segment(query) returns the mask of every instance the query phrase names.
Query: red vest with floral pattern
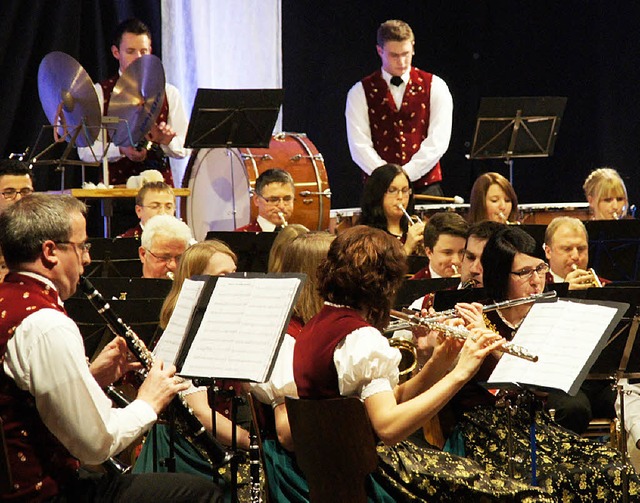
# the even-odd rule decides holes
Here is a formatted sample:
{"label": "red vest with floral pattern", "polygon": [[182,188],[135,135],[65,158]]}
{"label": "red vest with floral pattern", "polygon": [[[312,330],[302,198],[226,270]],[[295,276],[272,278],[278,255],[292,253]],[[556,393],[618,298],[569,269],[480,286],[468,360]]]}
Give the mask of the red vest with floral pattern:
{"label": "red vest with floral pattern", "polygon": [[[73,477],[78,468],[79,464],[48,430],[41,420],[35,405],[34,397],[27,391],[19,389],[13,380],[6,375],[0,366],[0,408],[13,483],[12,491],[0,495],[1,501],[40,501],[48,499],[57,494],[67,481]],[[54,289],[34,278],[10,272],[0,286],[0,362],[4,361],[8,341],[25,318],[41,309],[53,309],[64,312],[64,308],[58,303],[58,294]]]}
{"label": "red vest with floral pattern", "polygon": [[[380,69],[364,78],[362,82],[367,102],[372,141],[375,151],[388,163],[394,163],[402,166],[406,164],[419,149],[422,142],[427,136],[430,114],[430,93],[432,74],[422,71],[412,66],[410,73],[410,78],[407,84],[400,109],[396,109],[395,102]],[[441,181],[442,177],[439,161],[426,175],[413,183],[414,188],[420,188]]]}

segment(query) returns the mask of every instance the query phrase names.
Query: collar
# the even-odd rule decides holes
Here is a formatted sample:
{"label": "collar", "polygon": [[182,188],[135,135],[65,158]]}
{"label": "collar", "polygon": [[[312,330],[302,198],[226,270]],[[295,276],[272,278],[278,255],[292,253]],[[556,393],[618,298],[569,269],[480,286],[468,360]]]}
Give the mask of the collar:
{"label": "collar", "polygon": [[[54,291],[58,292],[57,288],[52,281],[48,278],[37,273],[26,271],[17,271],[17,273],[21,275],[28,276],[44,283],[54,290]],[[64,307],[64,303],[63,303],[58,294],[58,302],[60,306]]]}
{"label": "collar", "polygon": [[[390,82],[392,75],[385,70],[381,69],[383,79],[386,81],[386,82],[390,89],[392,86]],[[404,83],[399,86],[396,87],[401,88],[404,86],[409,82],[410,76],[410,69],[399,77],[403,78],[402,79]]]}
{"label": "collar", "polygon": [[276,225],[263,217],[259,215],[258,214],[257,220],[257,222],[260,226],[263,232],[274,232],[276,227]]}
{"label": "collar", "polygon": [[551,270],[552,271],[550,271],[553,278],[554,283],[561,283],[565,282],[565,279],[557,274]]}
{"label": "collar", "polygon": [[432,279],[442,278],[442,276],[435,272],[431,266],[431,264],[429,264],[429,268],[430,274]]}

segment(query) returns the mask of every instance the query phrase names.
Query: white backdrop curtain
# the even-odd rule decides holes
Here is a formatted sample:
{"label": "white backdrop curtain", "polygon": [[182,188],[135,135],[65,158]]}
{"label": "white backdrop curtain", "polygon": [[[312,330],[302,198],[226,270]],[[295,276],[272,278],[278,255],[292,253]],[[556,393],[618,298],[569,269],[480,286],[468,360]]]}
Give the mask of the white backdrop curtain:
{"label": "white backdrop curtain", "polygon": [[[282,88],[281,9],[281,0],[161,0],[162,32],[162,56],[167,81],[173,84],[181,91],[188,117],[190,115],[197,88],[234,89]],[[180,184],[187,161],[172,164],[176,186]],[[281,119],[274,130],[281,130]]]}

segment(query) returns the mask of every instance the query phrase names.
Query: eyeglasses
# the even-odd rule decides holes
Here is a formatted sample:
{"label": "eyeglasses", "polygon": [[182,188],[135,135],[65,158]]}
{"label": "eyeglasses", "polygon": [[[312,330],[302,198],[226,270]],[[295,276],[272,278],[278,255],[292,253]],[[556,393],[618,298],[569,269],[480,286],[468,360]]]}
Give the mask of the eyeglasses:
{"label": "eyeglasses", "polygon": [[57,241],[54,243],[59,244],[65,244],[73,245],[75,249],[76,247],[80,249],[82,253],[89,253],[89,252],[91,248],[92,244],[88,242],[82,242],[80,243],[68,241]]}
{"label": "eyeglasses", "polygon": [[31,188],[26,187],[20,190],[12,189],[7,189],[1,192],[0,192],[5,200],[14,200],[19,193],[23,197],[30,195],[35,191]]}
{"label": "eyeglasses", "polygon": [[409,195],[412,194],[412,190],[410,187],[406,187],[401,189],[399,189],[395,187],[391,187],[386,190],[387,194],[391,195],[395,195],[399,192],[401,192],[403,196]]}
{"label": "eyeglasses", "polygon": [[182,256],[183,255],[171,256],[160,256],[154,253],[150,250],[145,248],[146,251],[156,259],[156,260],[160,262],[167,263],[171,262],[173,260],[178,264]]}
{"label": "eyeglasses", "polygon": [[269,197],[265,197],[259,193],[255,193],[269,204],[275,205],[282,201],[287,204],[291,204],[294,200],[294,196],[290,196],[290,195],[282,197],[273,196]]}
{"label": "eyeglasses", "polygon": [[173,212],[175,209],[175,205],[172,203],[168,203],[164,204],[160,203],[152,203],[154,204],[147,205],[143,205],[143,207],[154,211],[160,211],[158,210],[164,209],[169,212]]}
{"label": "eyeglasses", "polygon": [[530,279],[535,272],[540,276],[544,276],[548,272],[550,267],[547,263],[543,262],[535,268],[529,268],[523,269],[519,271],[512,271],[509,273],[515,275],[522,279]]}

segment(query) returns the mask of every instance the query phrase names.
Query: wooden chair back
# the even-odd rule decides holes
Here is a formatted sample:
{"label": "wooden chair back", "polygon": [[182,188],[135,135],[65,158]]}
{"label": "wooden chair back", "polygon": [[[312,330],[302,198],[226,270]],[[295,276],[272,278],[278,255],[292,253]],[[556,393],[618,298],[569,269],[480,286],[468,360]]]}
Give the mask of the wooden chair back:
{"label": "wooden chair back", "polygon": [[286,403],[298,464],[304,473],[309,485],[311,502],[344,502],[355,503],[367,501],[365,477],[377,468],[376,440],[363,403],[355,397],[316,400],[302,399],[294,399],[286,397]]}

